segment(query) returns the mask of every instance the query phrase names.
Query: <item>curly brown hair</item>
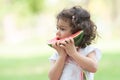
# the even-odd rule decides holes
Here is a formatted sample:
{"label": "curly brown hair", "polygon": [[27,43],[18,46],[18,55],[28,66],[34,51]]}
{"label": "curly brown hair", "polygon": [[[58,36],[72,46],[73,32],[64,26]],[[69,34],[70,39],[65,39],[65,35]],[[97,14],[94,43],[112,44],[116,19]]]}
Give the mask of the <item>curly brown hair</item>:
{"label": "curly brown hair", "polygon": [[97,26],[93,23],[95,22],[91,21],[90,17],[90,13],[81,7],[79,6],[75,6],[69,9],[65,9],[60,12],[57,16],[57,20],[62,19],[67,19],[70,23],[70,27],[72,27],[72,31],[71,29],[72,34],[73,34],[81,30],[83,30],[84,34],[83,32],[83,38],[81,42],[78,46],[78,47],[85,48],[86,46],[91,44],[92,42],[96,37],[97,33],[96,28],[97,30]]}

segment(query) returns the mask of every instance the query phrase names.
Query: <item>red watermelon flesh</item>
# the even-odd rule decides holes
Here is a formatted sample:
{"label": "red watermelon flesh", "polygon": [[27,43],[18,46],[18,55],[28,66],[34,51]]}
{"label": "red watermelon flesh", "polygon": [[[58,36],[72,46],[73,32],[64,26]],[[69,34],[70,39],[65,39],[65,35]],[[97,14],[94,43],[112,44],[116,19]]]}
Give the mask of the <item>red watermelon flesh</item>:
{"label": "red watermelon flesh", "polygon": [[75,46],[79,46],[77,45],[80,44],[81,41],[83,36],[83,31],[80,31],[76,32],[76,33],[71,35],[71,36],[61,39],[60,39],[56,37],[48,41],[48,45],[52,47],[52,43],[53,45],[56,41],[60,40],[64,40],[71,37],[72,38],[74,39]]}

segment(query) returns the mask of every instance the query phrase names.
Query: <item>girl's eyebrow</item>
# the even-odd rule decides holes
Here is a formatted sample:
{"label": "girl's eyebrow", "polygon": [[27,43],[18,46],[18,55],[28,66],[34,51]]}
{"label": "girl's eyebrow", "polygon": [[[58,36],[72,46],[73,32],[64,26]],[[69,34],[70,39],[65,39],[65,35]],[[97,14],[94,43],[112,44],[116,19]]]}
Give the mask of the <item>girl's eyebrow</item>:
{"label": "girl's eyebrow", "polygon": [[57,27],[63,27],[65,26],[57,25]]}
{"label": "girl's eyebrow", "polygon": [[59,25],[61,26],[57,25],[59,27],[64,27],[62,28],[66,27],[68,26]]}

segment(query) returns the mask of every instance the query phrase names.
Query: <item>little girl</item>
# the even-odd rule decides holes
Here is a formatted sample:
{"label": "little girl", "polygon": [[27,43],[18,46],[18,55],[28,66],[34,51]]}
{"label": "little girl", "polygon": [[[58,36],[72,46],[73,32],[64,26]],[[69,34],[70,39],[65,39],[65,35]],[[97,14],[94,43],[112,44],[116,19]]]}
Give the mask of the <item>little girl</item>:
{"label": "little girl", "polygon": [[[75,6],[69,9],[65,9],[60,12],[57,16],[57,31],[56,35],[57,39],[59,39],[58,41],[53,44],[52,43],[52,47],[58,52],[54,54],[50,57],[51,66],[52,65],[48,75],[50,80],[94,80],[94,74],[97,70],[98,66],[98,62],[101,56],[101,55],[100,51],[96,48],[90,45],[95,38],[97,34],[96,31],[96,25],[92,22],[90,18],[90,14],[85,10],[79,6]],[[77,46],[74,45],[74,41],[73,38],[66,38],[67,37],[81,30],[83,31],[83,38],[80,44]],[[59,41],[62,39],[65,38],[67,39]]]}

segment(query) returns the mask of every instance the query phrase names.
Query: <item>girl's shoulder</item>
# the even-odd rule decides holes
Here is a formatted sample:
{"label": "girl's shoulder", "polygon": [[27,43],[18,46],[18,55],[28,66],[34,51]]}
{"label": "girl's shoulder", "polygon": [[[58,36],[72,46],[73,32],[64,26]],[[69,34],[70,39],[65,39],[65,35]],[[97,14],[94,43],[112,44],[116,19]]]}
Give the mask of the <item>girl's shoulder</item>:
{"label": "girl's shoulder", "polygon": [[81,51],[78,53],[80,53],[85,56],[86,56],[92,52],[93,51],[95,51],[96,55],[96,57],[99,61],[101,57],[101,53],[100,49],[97,48],[97,47],[90,45],[88,46],[84,47],[86,48],[82,48],[78,51]]}

